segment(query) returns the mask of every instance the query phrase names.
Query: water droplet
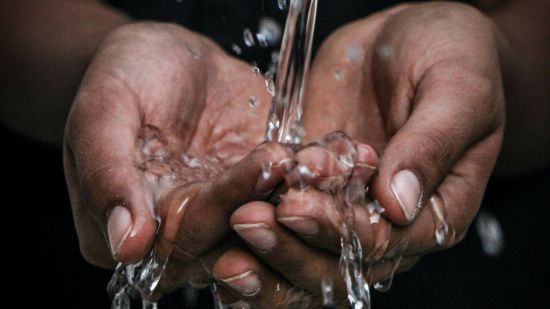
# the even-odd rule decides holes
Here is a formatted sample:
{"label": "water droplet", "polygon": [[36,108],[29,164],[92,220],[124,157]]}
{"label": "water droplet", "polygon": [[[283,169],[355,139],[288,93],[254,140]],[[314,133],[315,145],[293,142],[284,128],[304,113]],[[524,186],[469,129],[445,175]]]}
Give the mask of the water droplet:
{"label": "water droplet", "polygon": [[271,97],[274,97],[275,95],[275,83],[273,77],[274,77],[272,73],[271,72],[267,72],[265,75],[265,84],[267,91]]}
{"label": "water droplet", "polygon": [[436,241],[439,246],[443,246],[445,243],[448,232],[448,227],[446,223],[442,221],[438,226],[435,232]]}
{"label": "water droplet", "polygon": [[354,43],[349,46],[346,51],[347,58],[353,63],[357,64],[361,64],[363,60],[364,56],[364,49],[357,44]]}
{"label": "water droplet", "polygon": [[395,52],[393,47],[389,44],[386,43],[381,43],[377,49],[377,52],[380,58],[381,59],[387,61],[391,60],[394,56]]}
{"label": "water droplet", "polygon": [[402,260],[402,256],[401,256],[394,258],[396,259],[392,261],[392,266],[391,273],[384,279],[374,284],[373,287],[379,292],[388,292],[391,287],[395,273],[397,270]]}
{"label": "water droplet", "polygon": [[286,10],[288,7],[287,1],[289,0],[278,0],[278,6],[280,10]]}
{"label": "water droplet", "polygon": [[497,218],[491,213],[485,210],[479,212],[476,222],[476,229],[478,234],[481,241],[482,246],[483,250],[487,255],[495,257],[501,255],[504,249],[504,238],[502,228]]}
{"label": "water droplet", "polygon": [[379,204],[376,200],[368,204],[368,206],[369,220],[371,224],[375,224],[379,222],[381,215],[385,210]]}
{"label": "water droplet", "polygon": [[340,69],[338,68],[334,70],[334,76],[336,80],[342,80],[342,73]]}
{"label": "water droplet", "polygon": [[287,143],[299,145],[305,135],[305,130],[301,122],[302,121],[295,121],[291,123],[288,134],[285,137],[285,142]]}
{"label": "water droplet", "polygon": [[298,167],[298,171],[301,177],[302,176],[304,178],[313,178],[317,176],[317,174],[316,174],[310,170],[307,166],[300,164]]}
{"label": "water droplet", "polygon": [[269,44],[265,35],[260,33],[257,33],[256,36],[256,38],[258,42],[260,47],[265,48],[269,46]]}
{"label": "water droplet", "polygon": [[256,37],[260,46],[264,48],[270,46],[274,46],[280,42],[282,32],[281,28],[277,21],[271,18],[267,17],[263,17],[259,20],[258,31]]}
{"label": "water droplet", "polygon": [[272,174],[272,169],[273,165],[272,162],[268,161],[266,161],[262,163],[262,178],[266,180],[270,178]]}
{"label": "water droplet", "polygon": [[248,103],[249,107],[253,109],[257,107],[257,100],[254,96],[250,96],[248,100]]}
{"label": "water droplet", "polygon": [[245,28],[243,34],[243,36],[244,42],[246,46],[251,47],[255,45],[254,36],[249,28]]}
{"label": "water droplet", "polygon": [[279,62],[278,61],[280,55],[278,51],[273,51],[271,54],[271,63],[275,65]]}
{"label": "water droplet", "polygon": [[241,47],[236,44],[232,44],[231,49],[232,47],[232,50],[236,53],[234,54],[240,55],[242,54],[242,50]]}
{"label": "water droplet", "polygon": [[334,305],[333,286],[333,282],[331,277],[327,275],[325,275],[322,280],[321,285],[321,289],[323,300],[323,306],[332,306]]}

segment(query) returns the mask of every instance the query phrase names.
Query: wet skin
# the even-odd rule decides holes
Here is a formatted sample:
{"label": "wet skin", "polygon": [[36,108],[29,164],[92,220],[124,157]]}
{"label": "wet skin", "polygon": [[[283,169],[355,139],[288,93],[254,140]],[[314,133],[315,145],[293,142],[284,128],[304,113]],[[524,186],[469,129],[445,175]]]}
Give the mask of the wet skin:
{"label": "wet skin", "polygon": [[[90,66],[78,94],[68,122],[65,143],[65,167],[74,216],[84,256],[97,266],[112,267],[115,261],[136,262],[154,245],[164,255],[171,255],[170,273],[160,285],[163,293],[192,280],[201,281],[210,274],[224,286],[222,293],[225,301],[246,300],[261,308],[287,307],[286,299],[299,295],[296,306],[307,307],[319,292],[319,284],[324,273],[332,272],[340,301],[344,290],[338,277],[338,226],[331,218],[331,197],[316,183],[305,193],[290,189],[280,205],[269,199],[271,190],[279,187],[285,173],[293,173],[284,163],[269,181],[258,186],[264,161],[309,164],[318,169],[318,175],[337,175],[332,156],[321,149],[306,149],[297,154],[279,144],[261,144],[269,99],[261,77],[254,74],[247,65],[228,56],[207,39],[176,26],[144,23],[121,27],[106,39]],[[433,211],[403,211],[404,204],[419,198],[415,205],[441,204],[453,232],[443,246],[450,246],[461,239],[478,209],[484,188],[497,156],[503,132],[504,109],[497,34],[487,19],[470,7],[454,4],[426,4],[389,10],[340,28],[325,42],[313,64],[306,99],[306,132],[309,141],[336,130],[344,130],[354,141],[362,168],[354,172],[366,183],[371,182],[371,198],[380,201],[386,217],[371,225],[365,207],[358,207],[358,233],[366,252],[377,252],[368,262],[374,264],[368,277],[372,282],[384,279],[392,269],[394,257],[402,255],[401,270],[409,268],[420,255],[435,249]],[[168,162],[178,160],[181,153],[197,156],[216,156],[220,174],[216,178],[199,180],[181,166],[181,177],[164,187],[155,183]],[[139,143],[151,131],[167,153],[162,162],[148,165]],[[406,198],[397,198],[400,186],[392,185],[394,176],[406,169]],[[156,243],[153,239],[157,226],[153,216],[155,204],[162,223]],[[253,114],[247,101],[252,94],[261,102]],[[338,80],[334,75],[334,69],[342,70]],[[244,274],[258,276],[246,282]],[[414,183],[415,176],[419,189],[409,189]],[[238,291],[238,282],[247,289]],[[349,46],[357,48],[350,56]],[[246,245],[239,244],[238,233]]]}

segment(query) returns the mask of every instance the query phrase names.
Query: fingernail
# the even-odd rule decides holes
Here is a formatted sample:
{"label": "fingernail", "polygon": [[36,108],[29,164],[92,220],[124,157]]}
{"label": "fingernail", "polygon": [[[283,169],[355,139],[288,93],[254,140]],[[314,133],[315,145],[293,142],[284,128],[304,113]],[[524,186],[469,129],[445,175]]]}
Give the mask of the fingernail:
{"label": "fingernail", "polygon": [[132,219],[130,211],[126,208],[122,206],[116,206],[110,211],[107,224],[107,229],[112,255],[116,256],[125,240],[126,240],[132,228]]}
{"label": "fingernail", "polygon": [[402,170],[395,175],[391,183],[391,189],[399,203],[408,222],[411,222],[414,218],[419,207],[421,195],[421,188],[419,180],[414,173],[409,170]]}
{"label": "fingernail", "polygon": [[275,233],[269,229],[267,225],[263,223],[257,223],[253,224],[237,224],[233,225],[233,228],[241,238],[254,247],[262,251],[269,251],[275,247],[277,241]]}
{"label": "fingernail", "polygon": [[370,153],[371,152],[369,147],[365,145],[359,144],[358,144],[356,148],[357,150],[357,155],[358,161],[364,162],[368,160]]}
{"label": "fingernail", "polygon": [[254,296],[260,291],[261,287],[261,283],[257,275],[254,270],[250,270],[241,274],[225,279],[221,279],[221,281],[228,285],[232,289],[240,293],[245,296]]}
{"label": "fingernail", "polygon": [[307,236],[312,236],[318,233],[320,228],[318,223],[315,219],[303,217],[297,217],[286,217],[278,218],[278,221],[290,229],[300,234]]}

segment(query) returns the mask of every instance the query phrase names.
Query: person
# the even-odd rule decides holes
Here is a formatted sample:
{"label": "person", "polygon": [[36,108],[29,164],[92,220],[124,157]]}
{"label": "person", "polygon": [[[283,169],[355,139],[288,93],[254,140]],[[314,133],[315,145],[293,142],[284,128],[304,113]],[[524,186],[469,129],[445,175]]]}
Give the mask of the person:
{"label": "person", "polygon": [[[160,285],[165,292],[190,281],[202,281],[206,275],[203,266],[222,284],[224,301],[246,300],[259,307],[276,306],[295,294],[300,306],[314,305],[320,281],[326,272],[338,276],[338,232],[324,208],[303,206],[331,204],[320,189],[294,196],[291,190],[278,208],[266,196],[281,180],[283,172],[260,184],[262,165],[266,160],[275,164],[291,159],[314,166],[322,176],[334,172],[323,150],[292,152],[278,144],[261,144],[269,100],[261,76],[250,73],[250,66],[226,53],[207,37],[177,25],[154,22],[134,22],[123,13],[96,1],[53,1],[1,1],[3,37],[7,38],[2,59],[3,75],[2,121],[6,125],[42,141],[60,142],[65,125],[64,165],[82,256],[95,265],[112,268],[115,262],[138,262],[153,245],[172,254],[169,274]],[[496,172],[512,174],[540,169],[548,165],[548,106],[546,41],[537,38],[546,31],[547,3],[535,1],[508,1],[484,14],[470,6],[456,3],[422,3],[396,6],[341,26],[325,40],[316,54],[306,95],[305,122],[308,142],[340,129],[354,139],[357,152],[362,153],[365,166],[377,166],[377,175],[371,180],[372,196],[385,208],[383,226],[391,226],[388,243],[379,243],[368,224],[361,221],[359,235],[364,248],[398,248],[390,260],[403,255],[402,269],[407,269],[423,254],[438,248],[433,235],[434,213],[421,206],[442,205],[453,232],[444,247],[451,246],[463,238],[480,205],[489,178],[504,140]],[[219,168],[207,181],[186,167],[176,166],[176,187],[159,185],[174,156],[216,154]],[[385,279],[389,263],[373,264],[371,281]],[[251,95],[258,100],[258,116],[250,113],[245,103]],[[154,213],[158,212],[163,222],[157,242]],[[344,286],[336,285],[337,294],[342,298]],[[334,79],[336,67],[342,75]]]}

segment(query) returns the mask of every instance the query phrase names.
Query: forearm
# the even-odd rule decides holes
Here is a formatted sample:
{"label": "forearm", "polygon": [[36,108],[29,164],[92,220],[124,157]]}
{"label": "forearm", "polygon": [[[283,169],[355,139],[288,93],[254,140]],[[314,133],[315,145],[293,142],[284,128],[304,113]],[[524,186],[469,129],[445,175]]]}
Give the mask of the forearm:
{"label": "forearm", "polygon": [[69,110],[75,93],[84,72],[96,49],[106,34],[116,27],[128,22],[129,18],[95,0],[12,0],[0,0],[0,69],[0,121],[13,129],[33,138],[60,145],[66,116]]}
{"label": "forearm", "polygon": [[497,167],[497,173],[504,174],[512,174],[530,171],[550,165],[550,87],[548,52],[550,51],[550,3],[545,0],[514,0],[507,2],[488,13],[505,37],[509,44],[509,54],[504,56],[511,59],[502,59],[510,65],[504,69],[507,112],[507,122],[505,136],[502,151]]}

